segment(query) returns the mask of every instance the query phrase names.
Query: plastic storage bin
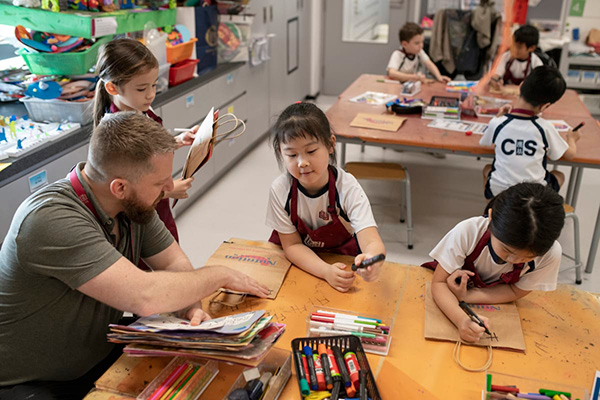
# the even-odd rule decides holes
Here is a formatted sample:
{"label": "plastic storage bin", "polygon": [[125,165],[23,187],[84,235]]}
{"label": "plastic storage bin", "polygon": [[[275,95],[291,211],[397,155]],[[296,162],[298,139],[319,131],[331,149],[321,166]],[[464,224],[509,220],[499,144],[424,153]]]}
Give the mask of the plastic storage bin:
{"label": "plastic storage bin", "polygon": [[196,69],[196,64],[200,61],[196,59],[188,59],[171,66],[169,73],[169,86],[171,87],[176,86],[180,84],[193,78],[194,73]]}
{"label": "plastic storage bin", "polygon": [[167,62],[171,64],[175,64],[179,62],[183,61],[191,57],[197,38],[193,38],[188,41],[171,47],[167,47]]}
{"label": "plastic storage bin", "polygon": [[34,53],[30,52],[26,49],[19,50],[18,54],[22,56],[26,63],[31,73],[38,75],[51,75],[55,74],[62,75],[79,75],[86,74],[89,70],[96,62],[98,52],[101,46],[111,40],[113,36],[101,37],[87,50],[80,52],[50,53],[42,53],[44,52]]}
{"label": "plastic storage bin", "polygon": [[170,68],[171,64],[165,63],[167,64],[160,65],[159,68],[159,72],[157,85],[156,90],[157,93],[167,90],[169,86]]}
{"label": "plastic storage bin", "polygon": [[19,100],[25,104],[29,116],[33,121],[42,122],[62,122],[66,121],[79,123],[85,125],[92,122],[93,116],[93,99],[81,102],[66,101],[54,99],[50,100],[46,100],[35,98],[26,97]]}
{"label": "plastic storage bin", "polygon": [[[273,375],[265,392],[261,396],[261,400],[277,400],[287,383],[291,375],[292,363],[291,352],[276,348],[272,348],[257,368],[261,376],[268,371]],[[247,382],[243,372],[234,383],[229,391],[222,400],[228,400],[229,394],[235,390],[246,386]],[[253,368],[247,368],[245,371],[251,370]]]}
{"label": "plastic storage bin", "polygon": [[[394,320],[352,311],[321,307],[314,306],[306,319],[306,336],[311,337],[339,336],[341,331],[348,330],[347,336],[351,334],[349,329],[330,327],[322,328],[327,323],[323,322],[318,322],[311,321],[311,315],[315,313],[322,312],[332,314],[337,314],[356,315],[363,317],[381,321],[381,324],[389,328],[386,334],[372,334],[379,339],[375,342],[373,338],[369,338],[370,334],[356,330],[360,334],[365,334],[364,338],[357,336],[361,342],[365,352],[387,356],[392,339],[391,332],[393,328]],[[324,329],[323,332],[314,332],[314,329]],[[380,342],[381,338],[386,338],[385,343]],[[332,330],[332,333],[328,333],[327,330]],[[368,325],[366,328],[370,328]]]}
{"label": "plastic storage bin", "polygon": [[[500,400],[504,398],[501,391],[492,391],[492,386],[503,386],[507,387],[512,386],[517,387],[520,393],[534,393],[539,394],[541,389],[565,392],[570,394],[569,398],[573,400],[589,400],[589,391],[585,388],[574,386],[569,384],[550,382],[534,379],[489,371],[486,371],[486,375],[484,385],[482,392],[482,399],[487,400],[496,399]],[[491,381],[488,385],[488,375],[491,375]],[[548,396],[551,398],[554,396]]]}
{"label": "plastic storage bin", "polygon": [[[137,400],[146,400],[154,396],[160,388],[164,385],[163,393],[156,398],[162,398],[166,392],[168,398],[174,395],[178,389],[177,398],[192,400],[199,398],[200,396],[212,381],[219,371],[217,362],[189,357],[175,357],[147,387],[137,396]],[[180,379],[173,378],[173,373],[185,364],[191,364],[193,368],[201,367],[195,373],[187,378],[185,372],[179,375]],[[171,390],[169,394],[167,390]]]}
{"label": "plastic storage bin", "polygon": [[[329,347],[334,346],[338,346],[343,354],[352,351],[355,355],[361,371],[366,371],[366,385],[368,398],[374,400],[381,400],[372,371],[369,365],[367,358],[360,341],[356,336],[332,336],[330,337],[308,338],[299,338],[293,339],[291,345],[294,362],[296,370],[296,379],[299,379],[298,372],[298,368],[304,368],[304,365],[298,365],[294,352],[298,351],[303,354],[303,350],[305,346],[310,346],[314,354],[318,354],[318,344],[324,344]],[[342,389],[339,398],[347,398],[344,388],[345,386],[342,382]],[[355,397],[359,397],[360,390],[357,386]],[[298,386],[300,390],[300,383],[298,380]],[[302,393],[300,393],[303,399]]]}

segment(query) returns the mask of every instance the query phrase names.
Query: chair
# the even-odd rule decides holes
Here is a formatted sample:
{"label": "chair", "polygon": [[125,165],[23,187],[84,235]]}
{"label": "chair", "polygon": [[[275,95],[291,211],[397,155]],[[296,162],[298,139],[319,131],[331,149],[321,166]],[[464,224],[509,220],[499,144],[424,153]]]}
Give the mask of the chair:
{"label": "chair", "polygon": [[577,216],[574,211],[573,207],[565,203],[563,206],[565,213],[565,218],[570,218],[573,220],[574,250],[574,257],[563,253],[563,257],[564,256],[576,263],[572,266],[567,269],[576,269],[576,284],[582,284],[582,266],[583,266],[580,253],[579,221]]}
{"label": "chair", "polygon": [[[364,179],[379,180],[398,181],[402,183],[404,187],[404,206],[406,209],[407,232],[408,238],[408,249],[413,249],[412,234],[413,227],[412,222],[411,194],[410,187],[410,179],[407,169],[398,163],[376,162],[350,162],[345,165],[345,170],[359,180]],[[400,222],[405,222],[402,213],[404,207],[400,206]]]}

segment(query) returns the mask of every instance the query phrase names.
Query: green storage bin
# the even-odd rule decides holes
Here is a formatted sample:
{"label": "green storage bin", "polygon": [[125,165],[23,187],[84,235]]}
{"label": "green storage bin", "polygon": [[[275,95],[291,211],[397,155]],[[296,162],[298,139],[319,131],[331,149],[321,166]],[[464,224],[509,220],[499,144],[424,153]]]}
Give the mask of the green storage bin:
{"label": "green storage bin", "polygon": [[30,52],[26,49],[20,49],[18,52],[24,59],[31,73],[38,75],[81,75],[87,73],[96,62],[98,51],[101,46],[111,40],[113,36],[107,36],[98,39],[90,48],[82,52],[48,53],[39,52],[37,53]]}

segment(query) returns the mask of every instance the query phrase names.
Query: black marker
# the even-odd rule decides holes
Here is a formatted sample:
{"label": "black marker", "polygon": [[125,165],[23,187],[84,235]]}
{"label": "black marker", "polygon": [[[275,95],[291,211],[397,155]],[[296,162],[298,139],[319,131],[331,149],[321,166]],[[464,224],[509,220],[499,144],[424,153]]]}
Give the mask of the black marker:
{"label": "black marker", "polygon": [[459,305],[464,312],[469,316],[472,321],[476,323],[480,326],[485,329],[485,333],[489,335],[489,336],[493,336],[492,334],[481,319],[473,311],[466,302],[462,301],[459,301]]}
{"label": "black marker", "polygon": [[361,264],[359,265],[352,264],[352,271],[355,271],[360,268],[366,268],[378,262],[386,260],[385,259],[385,254],[379,254],[379,255],[363,260]]}
{"label": "black marker", "polygon": [[577,131],[578,130],[585,125],[585,122],[582,122],[578,124],[573,130],[573,132]]}
{"label": "black marker", "polygon": [[351,380],[341,351],[338,346],[332,346],[331,348],[341,376],[344,383],[345,387],[351,387]]}
{"label": "black marker", "polygon": [[312,349],[310,346],[304,346],[304,353],[306,357],[311,385],[311,389],[315,391],[318,389],[317,383],[317,379]]}

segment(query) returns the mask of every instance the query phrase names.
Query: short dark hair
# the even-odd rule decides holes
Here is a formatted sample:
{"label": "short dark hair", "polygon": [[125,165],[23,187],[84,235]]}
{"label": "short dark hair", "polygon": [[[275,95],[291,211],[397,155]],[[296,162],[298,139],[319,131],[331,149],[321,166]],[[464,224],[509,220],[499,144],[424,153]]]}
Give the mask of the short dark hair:
{"label": "short dark hair", "polygon": [[422,28],[417,24],[412,22],[408,22],[400,29],[399,34],[399,38],[400,42],[405,41],[410,41],[414,36],[419,35],[424,33],[423,28]]}
{"label": "short dark hair", "polygon": [[558,69],[550,66],[539,66],[532,71],[525,79],[520,88],[520,95],[525,101],[533,106],[539,106],[548,103],[554,103],[560,99],[566,90],[566,83],[562,75]]}
{"label": "short dark hair", "polygon": [[275,155],[280,166],[282,162],[281,145],[300,137],[311,137],[322,143],[328,148],[333,147],[333,152],[330,156],[329,161],[330,165],[336,165],[336,156],[335,147],[331,137],[333,133],[328,120],[322,110],[312,103],[299,102],[289,106],[281,113],[276,122],[270,129],[270,134]]}
{"label": "short dark hair", "polygon": [[532,46],[537,46],[539,39],[539,33],[538,29],[531,25],[523,25],[514,32],[513,36],[513,40],[518,43],[524,43],[528,48]]}
{"label": "short dark hair", "polygon": [[501,242],[517,249],[529,251],[537,256],[543,255],[549,251],[559,236],[564,225],[565,213],[563,206],[563,198],[551,188],[538,183],[526,183],[516,184],[500,193],[489,202],[486,211],[492,209],[490,228],[492,234]]}

